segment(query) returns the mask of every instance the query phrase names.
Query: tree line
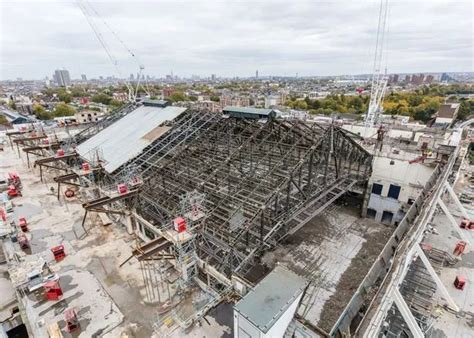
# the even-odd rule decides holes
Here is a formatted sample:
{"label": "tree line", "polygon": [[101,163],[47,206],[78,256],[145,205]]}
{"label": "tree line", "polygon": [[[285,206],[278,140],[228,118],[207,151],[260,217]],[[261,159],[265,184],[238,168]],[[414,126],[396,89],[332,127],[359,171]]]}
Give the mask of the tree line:
{"label": "tree line", "polygon": [[[457,84],[446,86],[438,85],[424,86],[414,91],[388,91],[384,99],[383,104],[384,113],[392,115],[401,115],[408,116],[414,120],[426,122],[438,111],[440,104],[447,102],[456,102],[460,103],[460,109],[458,115],[458,119],[463,119],[474,113],[474,100],[462,97],[461,94],[474,94],[474,85],[461,85]],[[363,114],[367,112],[369,101],[369,96],[365,95],[354,95],[332,94],[322,98],[310,99],[309,97],[299,98],[291,96],[284,104],[292,109],[307,110],[312,114],[319,114],[330,115],[334,113]]]}

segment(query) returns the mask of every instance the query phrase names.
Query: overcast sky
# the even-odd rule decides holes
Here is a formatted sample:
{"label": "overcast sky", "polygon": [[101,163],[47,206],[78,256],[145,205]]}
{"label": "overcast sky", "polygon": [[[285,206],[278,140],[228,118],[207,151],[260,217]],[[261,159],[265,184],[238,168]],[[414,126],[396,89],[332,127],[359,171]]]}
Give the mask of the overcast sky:
{"label": "overcast sky", "polygon": [[[90,1],[100,17],[91,16],[118,62],[119,71],[116,70],[75,1],[18,1],[0,0],[1,21],[0,42],[1,55],[0,66],[0,79],[51,77],[54,69],[67,68],[73,78],[79,78],[81,73],[90,77],[136,73],[139,65],[108,29],[104,26],[103,19],[136,55],[145,67],[145,74],[163,76],[172,72],[180,76],[198,75],[207,76],[214,73],[218,76],[253,76],[258,68],[260,75],[328,75],[371,73],[378,14],[378,0],[284,0],[233,0],[111,1]],[[389,73],[408,72],[473,71],[473,33],[474,1],[422,0],[390,0],[388,27],[387,65]]]}

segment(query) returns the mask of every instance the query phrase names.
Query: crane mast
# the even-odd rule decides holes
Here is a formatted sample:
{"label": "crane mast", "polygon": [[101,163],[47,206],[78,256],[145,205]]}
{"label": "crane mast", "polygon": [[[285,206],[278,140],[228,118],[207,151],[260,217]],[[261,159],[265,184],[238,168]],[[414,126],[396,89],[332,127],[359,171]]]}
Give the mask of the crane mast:
{"label": "crane mast", "polygon": [[386,37],[386,27],[388,7],[388,0],[381,0],[380,2],[378,23],[376,39],[376,44],[374,56],[373,72],[371,86],[370,99],[365,121],[365,137],[371,133],[371,128],[375,126],[379,119],[379,116],[383,109],[382,105],[387,85],[388,79],[386,72],[382,72],[382,65],[383,53],[385,49]]}

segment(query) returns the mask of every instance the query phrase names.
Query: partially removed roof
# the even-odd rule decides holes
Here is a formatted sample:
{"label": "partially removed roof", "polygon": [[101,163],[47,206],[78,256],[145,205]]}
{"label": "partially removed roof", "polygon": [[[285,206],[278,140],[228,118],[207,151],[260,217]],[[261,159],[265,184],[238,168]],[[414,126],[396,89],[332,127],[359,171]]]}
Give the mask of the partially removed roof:
{"label": "partially removed roof", "polygon": [[165,132],[167,128],[159,127],[163,122],[172,120],[184,112],[187,108],[169,106],[164,108],[153,106],[141,106],[135,110],[95,135],[78,146],[77,150],[80,156],[89,160],[93,159],[95,148],[100,150],[106,163],[105,168],[107,172],[112,173],[122,165],[142,152],[143,149],[150,144]]}

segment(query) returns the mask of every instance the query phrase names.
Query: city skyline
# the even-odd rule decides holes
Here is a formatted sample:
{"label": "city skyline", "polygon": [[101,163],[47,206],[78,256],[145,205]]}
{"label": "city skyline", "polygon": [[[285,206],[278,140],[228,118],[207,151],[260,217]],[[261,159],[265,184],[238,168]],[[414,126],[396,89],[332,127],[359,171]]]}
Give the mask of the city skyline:
{"label": "city skyline", "polygon": [[[368,1],[355,4],[346,1],[320,2],[271,3],[264,1],[253,4],[245,1],[230,5],[217,1],[201,1],[199,6],[186,1],[177,3],[148,1],[136,4],[107,1],[94,3],[94,7],[116,34],[135,54],[145,66],[145,74],[162,78],[172,70],[183,78],[194,74],[205,78],[215,73],[217,77],[252,77],[259,69],[259,77],[272,76],[328,76],[366,74],[371,73],[377,15],[377,1]],[[72,78],[80,78],[81,74],[87,74],[88,78],[111,76],[127,78],[129,73],[138,73],[138,65],[116,38],[102,26],[101,30],[118,62],[121,75],[114,68],[76,3],[59,1],[47,2],[26,2],[3,2],[0,8],[2,20],[0,80],[20,78],[41,79],[59,67],[69,70]],[[472,27],[466,17],[473,7],[471,2],[456,2],[456,7],[445,1],[419,2],[398,1],[392,4],[389,16],[389,40],[387,46],[387,61],[388,73],[468,72],[473,70],[472,43]],[[239,18],[234,21],[225,18]]]}

